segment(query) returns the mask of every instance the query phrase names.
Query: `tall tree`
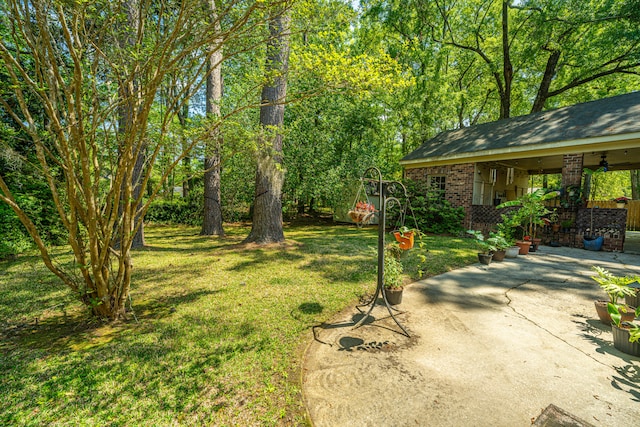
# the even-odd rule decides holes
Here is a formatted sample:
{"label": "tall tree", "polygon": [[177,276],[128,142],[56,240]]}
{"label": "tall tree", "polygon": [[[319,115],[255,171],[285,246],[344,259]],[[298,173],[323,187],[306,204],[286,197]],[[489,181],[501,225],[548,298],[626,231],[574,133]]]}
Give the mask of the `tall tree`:
{"label": "tall tree", "polygon": [[[440,114],[450,114],[450,103],[458,103],[458,109],[467,111],[458,124],[469,125],[480,107],[493,114],[483,114],[482,121],[493,120],[627,92],[634,81],[638,82],[640,66],[640,40],[637,29],[637,0],[614,0],[610,1],[588,0],[577,2],[570,0],[463,0],[367,0],[362,2],[367,12],[379,18],[386,31],[389,45],[409,68],[438,81],[440,88],[445,88],[448,95],[438,107]],[[423,68],[415,66],[430,63],[419,60],[420,53],[425,57],[432,56],[431,65]],[[438,88],[432,88],[422,99],[435,98]],[[464,75],[464,84],[460,90],[454,82]],[[433,122],[445,123],[451,119],[439,116]]]}
{"label": "tall tree", "polygon": [[257,164],[252,228],[245,242],[254,242],[259,244],[274,243],[284,241],[281,194],[285,173],[283,166],[283,138],[284,106],[287,90],[287,74],[289,58],[289,47],[291,12],[284,4],[273,9],[269,18],[269,28],[270,38],[268,42],[265,69],[265,83],[262,90],[260,113],[261,132],[258,137]]}
{"label": "tall tree", "polygon": [[[132,130],[140,101],[140,90],[138,81],[139,67],[136,61],[125,57],[125,65],[130,72],[128,78],[118,81],[120,98],[118,130],[121,135],[125,135]],[[131,52],[135,50],[134,46],[141,42],[138,38],[140,34],[141,15],[140,4],[138,0],[128,0],[123,3],[127,19],[120,38],[118,39],[119,47],[122,51]],[[140,140],[133,149],[133,153],[135,160],[130,179],[132,183],[124,182],[125,186],[133,185],[131,197],[135,200],[141,200],[143,167],[145,167],[146,145],[145,140]],[[143,218],[140,213],[137,206],[134,206],[134,234],[131,245],[133,249],[144,247],[145,243]],[[127,231],[121,227],[118,231],[122,234]],[[127,197],[126,187],[121,195]],[[120,208],[124,207],[126,203],[120,203]],[[120,155],[125,155],[121,151]]]}
{"label": "tall tree", "polygon": [[630,172],[631,190],[631,196],[633,200],[640,200],[640,170],[631,170]]}
{"label": "tall tree", "polygon": [[[0,39],[0,60],[10,84],[2,88],[12,93],[15,104],[0,96],[0,107],[32,140],[41,176],[46,180],[59,217],[68,234],[68,243],[75,259],[71,265],[56,262],[33,220],[0,174],[0,201],[11,207],[34,241],[46,266],[98,317],[116,319],[124,315],[124,304],[128,297],[132,272],[131,249],[135,233],[140,226],[134,218],[143,216],[169,174],[199,141],[195,139],[167,166],[150,196],[144,199],[142,193],[135,193],[134,182],[145,188],[150,179],[154,163],[165,147],[172,144],[168,130],[180,107],[180,97],[169,102],[160,121],[149,125],[159,89],[168,76],[196,63],[202,66],[201,55],[215,40],[256,36],[246,24],[251,16],[260,22],[262,3],[229,2],[227,11],[235,7],[237,14],[227,31],[221,32],[211,25],[204,24],[202,0],[168,1],[140,11],[137,31],[132,31],[127,15],[128,1],[71,2],[6,0],[0,3],[0,33],[9,35]],[[147,148],[146,165],[139,178],[133,176],[142,146]],[[201,83],[196,79],[188,82],[181,90],[195,93]],[[123,34],[135,34],[136,43],[118,46]],[[123,127],[118,126],[121,105],[129,115]],[[34,111],[43,111],[46,118],[41,120]],[[130,88],[124,96],[122,88]],[[152,139],[149,127],[154,127]]]}
{"label": "tall tree", "polygon": [[[223,138],[219,128],[216,128],[216,132],[207,138],[205,147],[204,178],[204,208],[201,235],[213,235],[224,236],[221,197],[221,171]],[[206,96],[206,113],[209,119],[215,121],[220,120],[223,89],[222,67],[223,51],[222,39],[213,41],[207,61]],[[209,0],[211,19],[217,31],[221,30],[220,18],[215,0]]]}

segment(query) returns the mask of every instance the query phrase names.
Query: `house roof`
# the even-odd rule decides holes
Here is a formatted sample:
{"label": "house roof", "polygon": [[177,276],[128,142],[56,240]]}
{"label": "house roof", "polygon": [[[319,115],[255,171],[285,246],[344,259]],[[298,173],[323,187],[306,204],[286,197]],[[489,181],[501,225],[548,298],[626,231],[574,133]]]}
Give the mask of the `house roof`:
{"label": "house roof", "polygon": [[[510,159],[544,155],[623,149],[640,148],[640,91],[627,94],[561,108],[440,133],[403,158],[400,163],[408,168],[432,165]],[[635,162],[640,162],[640,155]]]}

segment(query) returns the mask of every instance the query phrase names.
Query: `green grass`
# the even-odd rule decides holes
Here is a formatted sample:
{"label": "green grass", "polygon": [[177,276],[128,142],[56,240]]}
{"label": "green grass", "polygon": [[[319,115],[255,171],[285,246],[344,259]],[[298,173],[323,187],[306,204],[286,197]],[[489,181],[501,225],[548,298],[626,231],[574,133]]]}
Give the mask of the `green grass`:
{"label": "green grass", "polygon": [[[0,411],[0,425],[97,425],[101,426],[140,425],[303,425],[307,423],[301,397],[300,370],[304,348],[311,338],[310,328],[356,302],[363,295],[375,290],[377,237],[375,230],[341,226],[303,226],[286,228],[286,244],[261,247],[239,245],[249,229],[228,225],[226,239],[199,237],[195,228],[154,226],[146,228],[148,248],[134,252],[134,274],[131,295],[137,322],[131,317],[128,321],[105,325],[94,323],[33,254],[0,264],[0,395],[3,399]],[[428,236],[425,269],[428,276],[476,261],[472,240]],[[416,275],[419,249],[407,254],[407,271]],[[58,253],[58,262],[69,262],[68,254]]]}

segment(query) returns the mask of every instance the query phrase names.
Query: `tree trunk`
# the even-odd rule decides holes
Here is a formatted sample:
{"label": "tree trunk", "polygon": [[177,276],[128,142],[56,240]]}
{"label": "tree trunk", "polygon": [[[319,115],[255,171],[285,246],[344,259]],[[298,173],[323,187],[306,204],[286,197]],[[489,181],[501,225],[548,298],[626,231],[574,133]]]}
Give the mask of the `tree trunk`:
{"label": "tree trunk", "polygon": [[[134,76],[130,82],[125,81],[121,89],[122,103],[120,122],[120,132],[127,138],[127,134],[132,132],[134,117],[137,112],[133,110],[138,107],[139,87]],[[131,177],[131,185],[133,186],[132,197],[135,202],[143,191],[141,179],[144,169],[146,148],[140,140],[141,147],[134,147],[135,163]],[[128,0],[126,5],[129,28],[130,32],[123,43],[127,45],[132,45],[136,42],[135,38],[139,27],[140,5],[138,0]],[[134,216],[134,228],[135,234],[132,241],[132,248],[141,248],[145,246],[143,218],[137,213],[140,203],[134,202],[132,209],[136,212]],[[124,200],[122,204],[125,209],[130,204]]]}
{"label": "tree trunk", "polygon": [[583,190],[583,196],[586,201],[590,200],[591,193],[592,187],[592,175],[587,173],[584,177]]}
{"label": "tree trunk", "polygon": [[547,61],[544,73],[533,105],[531,111],[531,113],[542,111],[549,95],[549,91],[551,83],[556,72],[556,68],[562,52],[555,50],[551,54]]}
{"label": "tree trunk", "polygon": [[[221,202],[221,155],[223,138],[216,124],[215,130],[207,140],[205,149],[204,196],[204,205],[203,222],[200,235],[213,235],[224,236]],[[206,89],[206,112],[210,119],[215,120],[219,119],[221,112],[221,103],[223,91],[222,68],[223,47],[222,40],[218,40],[212,47],[212,51],[208,59]],[[214,0],[210,0],[209,3],[213,19],[215,23],[216,31],[220,32],[220,22]]]}
{"label": "tree trunk", "polygon": [[502,7],[502,38],[503,60],[503,67],[504,89],[501,95],[501,102],[500,119],[510,118],[511,97],[513,74],[513,67],[510,58],[509,31],[508,24],[508,13],[511,0],[503,0]]}
{"label": "tree trunk", "polygon": [[632,199],[635,200],[640,200],[640,170],[632,170],[630,171],[631,179]]}
{"label": "tree trunk", "polygon": [[266,77],[276,75],[269,82],[264,85],[262,92],[262,104],[260,110],[260,120],[262,131],[258,141],[258,153],[253,220],[251,232],[244,242],[254,242],[262,244],[284,241],[281,193],[285,172],[283,168],[282,143],[283,139],[282,130],[284,115],[284,102],[286,97],[288,60],[289,54],[289,28],[290,20],[289,11],[281,10],[269,18],[269,28],[271,37],[267,44],[267,54],[265,72]]}

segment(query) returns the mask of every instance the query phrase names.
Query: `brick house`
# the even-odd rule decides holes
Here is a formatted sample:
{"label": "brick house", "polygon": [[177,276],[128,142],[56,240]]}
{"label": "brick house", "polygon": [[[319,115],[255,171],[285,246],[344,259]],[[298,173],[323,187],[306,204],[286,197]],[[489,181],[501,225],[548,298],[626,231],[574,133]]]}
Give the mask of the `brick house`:
{"label": "brick house", "polygon": [[605,236],[605,250],[623,250],[626,209],[599,209],[589,213],[573,195],[581,190],[583,168],[594,170],[606,164],[609,170],[640,169],[640,91],[609,98],[445,132],[426,142],[401,160],[405,178],[425,181],[443,191],[445,198],[455,206],[462,206],[465,211],[464,227],[485,230],[501,218],[494,206],[502,202],[515,199],[528,190],[529,175],[562,173],[561,218],[573,221],[573,230],[562,240],[565,245],[581,247],[583,235],[587,233],[594,214],[594,229]]}

